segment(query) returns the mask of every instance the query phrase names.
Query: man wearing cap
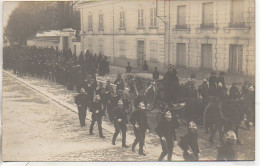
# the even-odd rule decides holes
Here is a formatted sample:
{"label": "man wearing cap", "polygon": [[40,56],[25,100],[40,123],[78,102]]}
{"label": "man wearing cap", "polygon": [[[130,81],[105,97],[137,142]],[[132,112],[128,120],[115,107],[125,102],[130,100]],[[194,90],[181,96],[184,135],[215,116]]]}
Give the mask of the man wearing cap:
{"label": "man wearing cap", "polygon": [[217,82],[216,73],[215,72],[211,72],[211,76],[209,78],[209,96],[216,96],[216,95],[215,92],[216,94]]}
{"label": "man wearing cap", "polygon": [[143,148],[145,139],[145,133],[146,131],[149,132],[148,122],[147,120],[146,113],[147,109],[145,108],[145,104],[143,101],[139,101],[136,105],[137,105],[136,109],[132,114],[130,118],[130,122],[133,126],[134,127],[134,131],[135,139],[133,144],[132,145],[132,152],[136,151],[135,150],[135,146],[139,143],[139,155],[141,155],[145,156],[147,155],[143,152]]}
{"label": "man wearing cap", "polygon": [[103,103],[104,109],[103,107],[104,111],[107,111],[107,113],[111,122],[112,122],[113,118],[112,109],[112,96],[114,95],[114,91],[112,86],[111,85],[109,80],[107,80],[105,89],[103,90],[105,91],[104,94]]}
{"label": "man wearing cap", "polygon": [[116,90],[124,90],[124,83],[122,77],[121,79],[121,75],[120,72],[117,76],[117,77],[114,83],[116,86]]}
{"label": "man wearing cap", "polygon": [[224,73],[223,71],[219,73],[219,77],[217,79],[217,83],[221,82],[223,87],[226,88],[225,83],[225,77],[224,79],[225,71]]}
{"label": "man wearing cap", "polygon": [[126,124],[128,123],[127,117],[127,113],[123,106],[123,101],[121,100],[119,100],[118,103],[115,108],[114,115],[114,122],[115,132],[112,139],[112,144],[115,145],[115,142],[118,135],[121,131],[122,137],[122,147],[127,148],[128,146],[126,144],[126,132],[127,128]]}
{"label": "man wearing cap", "polygon": [[199,86],[198,90],[199,94],[202,98],[202,101],[207,101],[209,96],[208,94],[208,90],[209,90],[208,84],[206,79],[204,79],[202,84]]}
{"label": "man wearing cap", "polygon": [[170,161],[172,160],[173,146],[174,146],[173,141],[174,141],[176,145],[177,142],[175,128],[174,124],[174,120],[177,120],[173,118],[171,113],[172,112],[168,111],[166,113],[165,111],[165,116],[158,122],[158,126],[156,127],[155,131],[160,138],[161,145],[162,147],[162,152],[159,158],[159,161],[162,161],[164,157],[168,154],[168,161]]}
{"label": "man wearing cap", "polygon": [[198,136],[197,127],[196,125],[192,120],[189,124],[188,129],[188,133],[184,136],[181,139],[179,143],[179,147],[183,150],[183,156],[185,160],[186,161],[190,161],[199,160],[199,152],[200,154],[198,143]]}
{"label": "man wearing cap", "polygon": [[224,88],[221,82],[220,83],[219,81],[218,86],[216,90],[216,96],[217,96],[219,101],[222,102],[226,100],[228,96],[227,97],[227,92],[225,88],[225,86]]}
{"label": "man wearing cap", "polygon": [[234,145],[237,141],[237,138],[235,132],[231,130],[230,130],[226,132],[223,137],[223,141],[221,145],[218,146],[218,152],[216,160],[227,161],[232,161],[237,160],[236,155],[237,157],[236,150],[234,149]]}
{"label": "man wearing cap", "polygon": [[237,89],[236,84],[237,83],[233,82],[231,87],[229,91],[229,97],[231,100],[235,100],[239,98],[240,96],[240,94],[238,88]]}
{"label": "man wearing cap", "polygon": [[97,122],[98,124],[99,137],[102,138],[106,138],[103,136],[102,127],[102,117],[104,116],[104,112],[102,108],[100,97],[99,95],[96,95],[94,99],[94,101],[91,105],[91,107],[90,111],[92,112],[92,117],[90,118],[92,118],[89,131],[90,135],[93,135],[93,128],[95,123]]}
{"label": "man wearing cap", "polygon": [[76,96],[75,97],[75,103],[77,104],[78,108],[78,115],[80,123],[81,128],[82,127],[86,126],[85,121],[86,117],[86,113],[88,102],[88,97],[83,88],[81,88],[80,93]]}
{"label": "man wearing cap", "polygon": [[176,70],[175,70],[173,65],[169,65],[168,68],[168,70],[165,74],[163,78],[164,85],[164,89],[165,97],[166,101],[170,102],[173,99],[177,97],[176,93],[179,82],[179,81]]}
{"label": "man wearing cap", "polygon": [[96,88],[95,90],[94,80],[91,78],[91,75],[89,75],[87,80],[84,81],[84,90],[87,92],[89,99],[90,102],[93,102],[93,100]]}

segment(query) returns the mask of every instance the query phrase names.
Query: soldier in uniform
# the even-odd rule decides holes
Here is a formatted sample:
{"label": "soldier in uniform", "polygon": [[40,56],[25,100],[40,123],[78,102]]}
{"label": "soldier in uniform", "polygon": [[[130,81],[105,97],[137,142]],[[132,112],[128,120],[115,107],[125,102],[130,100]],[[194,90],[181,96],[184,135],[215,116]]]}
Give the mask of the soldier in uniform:
{"label": "soldier in uniform", "polygon": [[227,97],[227,93],[225,87],[224,88],[221,82],[220,83],[219,81],[218,86],[216,90],[216,96],[217,96],[219,101],[222,102],[226,100],[228,96]]}
{"label": "soldier in uniform", "polygon": [[134,131],[135,139],[133,144],[132,145],[132,152],[136,151],[135,150],[135,146],[139,143],[139,155],[141,155],[145,156],[147,155],[143,152],[143,148],[145,139],[145,134],[146,130],[148,133],[149,131],[148,123],[146,115],[146,110],[147,110],[143,101],[141,101],[135,100],[135,106],[137,106],[135,111],[132,114],[130,118],[130,122],[133,126],[134,127]]}
{"label": "soldier in uniform", "polygon": [[216,73],[214,72],[212,72],[210,77],[209,78],[209,96],[215,96],[215,94],[217,86],[217,82]]}
{"label": "soldier in uniform", "polygon": [[236,156],[236,152],[234,148],[234,144],[237,142],[237,138],[235,133],[233,132],[235,131],[230,130],[229,131],[225,133],[223,138],[223,142],[222,144],[218,146],[218,152],[216,160],[217,158],[217,160],[228,161],[233,161],[237,159]]}
{"label": "soldier in uniform", "polygon": [[127,117],[127,113],[123,106],[123,101],[121,100],[119,100],[115,108],[114,115],[114,122],[115,132],[112,139],[112,144],[115,145],[115,142],[118,135],[121,131],[122,137],[122,147],[127,148],[128,146],[126,144],[126,134],[127,126],[126,126],[128,122]]}
{"label": "soldier in uniform", "polygon": [[173,141],[176,143],[177,142],[175,129],[174,122],[172,121],[176,120],[172,118],[172,115],[170,111],[166,111],[168,112],[165,112],[165,116],[158,122],[158,126],[156,127],[155,131],[160,138],[160,140],[162,148],[162,152],[159,158],[159,161],[162,161],[164,157],[168,154],[168,161],[170,161],[172,160],[173,146],[174,146]]}
{"label": "soldier in uniform", "polygon": [[229,97],[231,100],[235,100],[239,98],[240,96],[240,94],[238,88],[237,89],[236,84],[237,83],[233,82],[231,87],[229,91]]}
{"label": "soldier in uniform", "polygon": [[132,67],[130,66],[130,62],[128,62],[128,65],[126,67],[126,73],[131,73],[132,71]]}
{"label": "soldier in uniform", "polygon": [[226,88],[225,83],[225,78],[224,77],[225,73],[223,72],[221,72],[220,71],[219,76],[217,79],[217,83],[221,82],[223,87]]}
{"label": "soldier in uniform", "polygon": [[110,82],[111,81],[107,80],[105,90],[103,101],[104,111],[107,111],[107,113],[111,122],[113,121],[112,105],[112,98],[114,94],[114,92],[113,88],[110,84]]}
{"label": "soldier in uniform", "polygon": [[199,152],[200,154],[198,143],[198,138],[197,127],[196,125],[192,120],[189,124],[188,129],[188,133],[184,136],[181,139],[179,144],[180,148],[183,150],[183,156],[185,160],[186,161],[190,161],[199,160]]}
{"label": "soldier in uniform", "polygon": [[94,101],[91,105],[91,107],[90,111],[92,112],[92,120],[91,122],[89,131],[90,135],[93,135],[93,128],[95,123],[97,122],[98,126],[99,136],[101,138],[106,138],[103,136],[102,127],[102,117],[104,116],[104,112],[102,108],[100,97],[99,95],[96,95],[94,99]]}
{"label": "soldier in uniform", "polygon": [[159,73],[157,69],[157,67],[155,67],[155,69],[153,73],[153,78],[154,80],[158,80],[159,78]]}
{"label": "soldier in uniform", "polygon": [[121,74],[118,74],[116,79],[114,83],[116,86],[116,90],[124,90],[124,83],[122,77],[121,79]]}
{"label": "soldier in uniform", "polygon": [[86,117],[86,113],[88,102],[88,97],[83,88],[81,88],[80,92],[75,98],[75,103],[77,104],[78,108],[78,115],[80,123],[81,128],[82,127],[86,126],[85,121]]}
{"label": "soldier in uniform", "polygon": [[90,103],[91,102],[93,102],[94,97],[95,93],[95,89],[96,91],[94,84],[94,80],[90,77],[92,76],[88,76],[88,80],[85,80],[84,85],[85,86],[83,86],[88,95]]}

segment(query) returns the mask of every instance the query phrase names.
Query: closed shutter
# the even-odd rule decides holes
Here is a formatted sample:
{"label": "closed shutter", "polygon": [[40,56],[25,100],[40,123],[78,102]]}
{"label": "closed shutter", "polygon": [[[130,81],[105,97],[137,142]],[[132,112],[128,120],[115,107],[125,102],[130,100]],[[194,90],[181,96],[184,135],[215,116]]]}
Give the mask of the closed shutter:
{"label": "closed shutter", "polygon": [[185,5],[183,6],[178,6],[177,13],[178,11],[177,20],[177,25],[184,26],[182,25],[186,25],[186,6]]}
{"label": "closed shutter", "polygon": [[175,63],[179,66],[186,66],[186,44],[184,43],[178,43],[177,46],[177,63]]}
{"label": "closed shutter", "polygon": [[244,0],[232,0],[231,13],[231,23],[234,24],[239,24],[244,22]]}
{"label": "closed shutter", "polygon": [[202,23],[205,25],[208,25],[213,23],[213,3],[203,3],[203,14],[202,12],[203,19],[202,17],[203,21]]}
{"label": "closed shutter", "polygon": [[230,49],[229,62],[229,70],[232,72],[242,72],[242,68],[243,56],[243,50],[242,45],[230,45]]}
{"label": "closed shutter", "polygon": [[212,45],[210,44],[202,44],[201,49],[201,67],[207,69],[211,69],[212,67]]}

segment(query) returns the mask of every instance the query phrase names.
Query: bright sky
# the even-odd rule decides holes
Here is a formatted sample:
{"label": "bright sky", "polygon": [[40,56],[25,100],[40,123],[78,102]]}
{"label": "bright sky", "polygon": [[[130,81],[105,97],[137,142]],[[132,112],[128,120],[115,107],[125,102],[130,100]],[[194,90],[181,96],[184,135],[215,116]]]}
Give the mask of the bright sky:
{"label": "bright sky", "polygon": [[3,27],[4,27],[6,26],[8,22],[9,16],[12,12],[17,6],[19,2],[17,1],[4,1],[3,4]]}

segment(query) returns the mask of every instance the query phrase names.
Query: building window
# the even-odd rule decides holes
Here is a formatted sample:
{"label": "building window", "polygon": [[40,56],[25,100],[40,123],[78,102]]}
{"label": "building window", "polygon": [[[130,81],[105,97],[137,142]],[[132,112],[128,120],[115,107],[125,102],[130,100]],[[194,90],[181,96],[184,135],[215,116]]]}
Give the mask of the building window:
{"label": "building window", "polygon": [[99,54],[100,52],[103,56],[104,54],[104,39],[99,39]]}
{"label": "building window", "polygon": [[177,9],[177,22],[176,29],[185,29],[187,28],[186,19],[186,6],[184,5],[182,6],[178,6]]}
{"label": "building window", "polygon": [[201,67],[207,69],[211,69],[212,67],[212,45],[210,44],[202,44],[201,47]]}
{"label": "building window", "polygon": [[126,12],[122,11],[120,13],[120,28],[124,29],[125,27],[125,13]]}
{"label": "building window", "polygon": [[157,41],[150,41],[150,59],[153,60],[157,60]]}
{"label": "building window", "polygon": [[156,12],[156,8],[151,8],[150,11],[150,27],[157,27],[157,21]]}
{"label": "building window", "polygon": [[88,16],[88,30],[91,31],[93,30],[93,18],[91,14]]}
{"label": "building window", "polygon": [[230,48],[229,63],[229,70],[232,72],[242,72],[242,66],[243,50],[242,45],[230,45],[230,46],[229,50]]}
{"label": "building window", "polygon": [[212,28],[214,27],[213,18],[213,4],[212,2],[210,3],[203,3],[202,6],[202,21],[201,28]]}
{"label": "building window", "polygon": [[138,27],[141,28],[139,27],[143,28],[144,26],[144,9],[139,9],[138,12]]}
{"label": "building window", "polygon": [[127,57],[126,56],[125,52],[126,53],[125,45],[125,41],[124,40],[120,40],[122,41],[119,41],[119,56],[123,58]]}
{"label": "building window", "polygon": [[99,30],[104,30],[104,24],[103,26],[104,22],[103,15],[102,13],[100,14],[99,15]]}
{"label": "building window", "polygon": [[229,27],[240,28],[241,28],[245,27],[244,16],[244,0],[232,0],[231,7],[231,12],[230,16],[231,15]]}
{"label": "building window", "polygon": [[179,66],[186,66],[186,44],[184,43],[177,43],[177,54],[176,65]]}
{"label": "building window", "polygon": [[88,39],[88,50],[92,52],[93,51],[92,40],[93,39]]}

